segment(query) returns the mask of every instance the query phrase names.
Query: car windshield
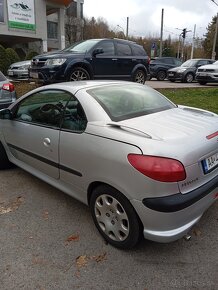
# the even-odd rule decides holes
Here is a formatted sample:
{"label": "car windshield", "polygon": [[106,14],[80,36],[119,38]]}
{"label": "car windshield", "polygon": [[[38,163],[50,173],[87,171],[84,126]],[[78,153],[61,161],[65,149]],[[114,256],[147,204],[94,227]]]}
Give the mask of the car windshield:
{"label": "car windshield", "polygon": [[189,60],[185,62],[180,66],[185,67],[194,67],[196,65],[197,61],[198,60]]}
{"label": "car windshield", "polygon": [[88,51],[99,42],[99,40],[89,39],[91,40],[81,41],[83,42],[78,42],[71,46],[63,50],[63,51],[67,51],[76,52],[84,53]]}
{"label": "car windshield", "polygon": [[156,91],[150,88],[143,85],[134,84],[126,85],[128,84],[119,85],[112,85],[104,87],[88,90],[88,93],[96,99],[106,112],[113,121],[119,121],[132,118],[150,114],[177,107],[172,103],[166,98],[162,95]]}

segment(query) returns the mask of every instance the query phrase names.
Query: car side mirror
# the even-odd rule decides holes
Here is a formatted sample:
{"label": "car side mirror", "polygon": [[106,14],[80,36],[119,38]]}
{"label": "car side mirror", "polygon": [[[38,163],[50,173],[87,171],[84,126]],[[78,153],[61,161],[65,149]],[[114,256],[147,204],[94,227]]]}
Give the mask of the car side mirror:
{"label": "car side mirror", "polygon": [[99,54],[105,53],[104,52],[103,48],[98,48],[94,50],[92,54],[93,56],[94,57]]}
{"label": "car side mirror", "polygon": [[12,114],[10,110],[8,109],[1,109],[0,112],[0,119],[8,119],[8,120],[12,119]]}

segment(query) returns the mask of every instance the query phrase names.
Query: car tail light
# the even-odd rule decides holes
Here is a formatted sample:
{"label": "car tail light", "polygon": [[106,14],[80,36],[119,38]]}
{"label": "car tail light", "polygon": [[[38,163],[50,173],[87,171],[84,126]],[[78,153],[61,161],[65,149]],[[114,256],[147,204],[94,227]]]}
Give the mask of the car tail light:
{"label": "car tail light", "polygon": [[151,61],[150,57],[148,57],[148,63],[150,66],[150,61]]}
{"label": "car tail light", "polygon": [[161,157],[151,156],[133,154],[129,154],[128,156],[128,160],[131,165],[137,170],[146,176],[158,181],[165,182],[177,182],[186,179],[186,174],[185,169],[183,165],[180,161],[174,159]]}
{"label": "car tail light", "polygon": [[8,91],[13,92],[14,90],[14,85],[11,83],[5,83],[4,85],[3,83],[2,89]]}

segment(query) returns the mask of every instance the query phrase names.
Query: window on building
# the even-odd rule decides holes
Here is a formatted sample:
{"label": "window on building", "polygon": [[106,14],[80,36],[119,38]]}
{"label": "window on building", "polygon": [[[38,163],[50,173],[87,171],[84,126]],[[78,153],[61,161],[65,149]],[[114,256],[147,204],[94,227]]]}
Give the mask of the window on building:
{"label": "window on building", "polygon": [[57,39],[58,37],[58,23],[50,21],[47,21],[47,28],[48,38],[53,39]]}

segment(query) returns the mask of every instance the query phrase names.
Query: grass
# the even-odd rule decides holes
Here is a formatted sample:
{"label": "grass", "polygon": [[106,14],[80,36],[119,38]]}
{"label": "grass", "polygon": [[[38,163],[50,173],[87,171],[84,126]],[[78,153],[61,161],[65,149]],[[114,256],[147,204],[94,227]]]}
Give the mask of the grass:
{"label": "grass", "polygon": [[[214,112],[218,114],[218,87],[216,88],[188,88],[180,89],[182,88],[168,89],[160,89],[158,90],[172,101],[177,104],[184,105],[201,108],[207,110]],[[35,84],[31,84],[27,82],[21,82],[19,83],[14,83],[17,93],[18,97],[19,97],[31,90],[37,87],[37,85]]]}
{"label": "grass", "polygon": [[207,110],[211,111],[218,114],[218,87],[216,88],[188,88],[180,89],[182,88],[174,89],[159,89],[160,92],[167,97],[172,101],[177,104],[184,105],[201,108]]}

